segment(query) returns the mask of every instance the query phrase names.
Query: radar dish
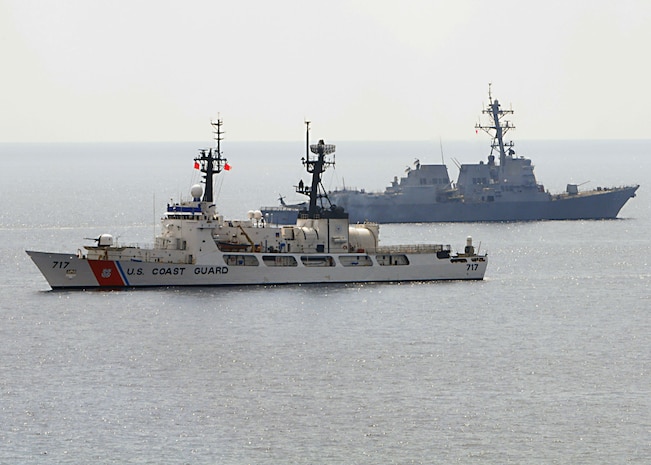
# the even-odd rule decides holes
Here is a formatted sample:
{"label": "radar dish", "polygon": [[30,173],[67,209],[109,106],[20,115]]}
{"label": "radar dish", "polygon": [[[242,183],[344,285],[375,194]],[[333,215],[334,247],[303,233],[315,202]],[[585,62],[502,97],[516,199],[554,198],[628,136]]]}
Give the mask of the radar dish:
{"label": "radar dish", "polygon": [[332,144],[314,144],[309,146],[312,153],[317,154],[319,154],[321,149],[323,154],[331,154],[335,152],[336,145]]}

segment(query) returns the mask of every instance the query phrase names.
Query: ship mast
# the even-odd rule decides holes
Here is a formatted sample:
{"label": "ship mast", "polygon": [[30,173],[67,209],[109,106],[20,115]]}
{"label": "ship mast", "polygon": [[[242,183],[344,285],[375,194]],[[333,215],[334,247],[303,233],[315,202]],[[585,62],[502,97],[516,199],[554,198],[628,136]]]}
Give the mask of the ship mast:
{"label": "ship mast", "polygon": [[[309,145],[309,138],[310,122],[305,120],[306,130],[306,154],[301,160],[308,173],[312,174],[311,184],[308,186],[304,185],[302,179],[296,189],[297,193],[309,196],[309,206],[307,213],[309,218],[314,219],[321,217],[323,212],[322,206],[317,204],[317,201],[322,198],[327,198],[327,196],[321,182],[323,173],[328,166],[336,164],[335,162],[326,160],[325,156],[335,153],[335,145],[329,144],[325,144],[322,139],[317,144]],[[316,157],[310,156],[315,153]]]}
{"label": "ship mast", "polygon": [[200,155],[193,160],[200,165],[200,170],[203,174],[203,179],[205,188],[202,200],[205,202],[214,202],[213,194],[214,176],[220,173],[227,162],[226,158],[222,158],[220,143],[223,138],[223,132],[220,130],[223,123],[221,119],[210,122],[213,127],[214,138],[216,142],[216,147],[208,149],[199,149]]}
{"label": "ship mast", "polygon": [[490,115],[493,124],[485,126],[480,123],[476,125],[476,129],[481,129],[493,137],[493,141],[491,145],[491,157],[493,150],[499,150],[500,162],[500,170],[503,170],[507,160],[506,153],[506,148],[509,148],[509,152],[512,153],[513,141],[504,142],[504,135],[511,129],[516,128],[508,121],[502,118],[506,115],[513,114],[513,110],[502,110],[498,100],[492,100],[491,85],[489,82],[489,104],[486,109],[482,110],[482,113]]}

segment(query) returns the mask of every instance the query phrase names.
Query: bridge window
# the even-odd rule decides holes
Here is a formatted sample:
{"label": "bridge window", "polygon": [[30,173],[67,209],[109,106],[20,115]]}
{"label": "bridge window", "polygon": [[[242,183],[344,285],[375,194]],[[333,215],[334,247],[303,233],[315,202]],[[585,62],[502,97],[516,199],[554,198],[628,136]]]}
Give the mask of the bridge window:
{"label": "bridge window", "polygon": [[263,261],[266,266],[281,267],[287,266],[292,267],[298,266],[296,259],[290,255],[263,255]]}
{"label": "bridge window", "polygon": [[224,259],[227,266],[259,266],[259,261],[255,256],[251,255],[224,255]]}
{"label": "bridge window", "polygon": [[335,266],[335,262],[332,256],[301,256],[301,261],[305,267],[318,267],[331,266]]}
{"label": "bridge window", "polygon": [[384,255],[377,255],[376,258],[380,266],[384,266],[405,265],[409,265],[409,261],[407,256],[403,254],[388,254]]}
{"label": "bridge window", "polygon": [[373,264],[371,258],[367,255],[345,255],[339,257],[339,260],[343,266],[347,267],[348,266],[372,266]]}

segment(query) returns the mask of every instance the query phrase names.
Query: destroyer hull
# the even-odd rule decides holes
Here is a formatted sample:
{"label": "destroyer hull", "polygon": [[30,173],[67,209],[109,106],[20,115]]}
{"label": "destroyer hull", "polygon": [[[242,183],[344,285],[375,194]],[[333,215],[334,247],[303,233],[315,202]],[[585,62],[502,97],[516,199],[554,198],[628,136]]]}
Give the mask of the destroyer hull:
{"label": "destroyer hull", "polygon": [[457,202],[426,203],[421,199],[406,198],[405,196],[373,195],[359,193],[331,194],[332,202],[348,210],[351,222],[361,222],[368,220],[380,223],[449,222],[490,222],[513,221],[614,219],[629,198],[634,197],[637,186],[627,187],[574,195],[557,195],[546,201],[529,201]]}
{"label": "destroyer hull", "polygon": [[[408,264],[395,265],[378,263],[381,255],[369,254],[336,254],[310,255],[310,263],[328,263],[328,266],[312,266],[304,264],[305,255],[283,254],[281,261],[293,256],[294,266],[269,266],[263,254],[249,254],[258,264],[254,266],[227,265],[223,254],[216,254],[211,262],[198,264],[159,263],[113,260],[90,260],[73,254],[26,251],[53,289],[131,288],[144,287],[213,286],[284,284],[383,282],[450,280],[482,280],[488,263],[484,256],[438,258],[436,254],[406,253]],[[347,266],[342,265],[341,257],[346,257]]]}

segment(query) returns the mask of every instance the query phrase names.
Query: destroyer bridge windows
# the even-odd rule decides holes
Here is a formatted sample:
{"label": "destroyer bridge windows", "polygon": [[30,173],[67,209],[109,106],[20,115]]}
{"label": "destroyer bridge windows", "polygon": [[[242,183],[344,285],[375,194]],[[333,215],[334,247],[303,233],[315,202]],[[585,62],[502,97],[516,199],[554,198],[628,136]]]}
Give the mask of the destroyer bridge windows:
{"label": "destroyer bridge windows", "polygon": [[424,178],[420,178],[419,182],[421,186],[422,185],[430,185],[447,184],[449,181],[445,179],[437,178],[430,178],[432,179]]}

